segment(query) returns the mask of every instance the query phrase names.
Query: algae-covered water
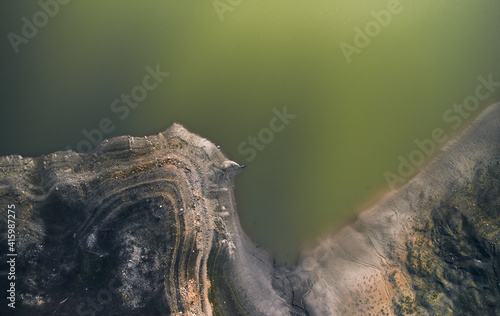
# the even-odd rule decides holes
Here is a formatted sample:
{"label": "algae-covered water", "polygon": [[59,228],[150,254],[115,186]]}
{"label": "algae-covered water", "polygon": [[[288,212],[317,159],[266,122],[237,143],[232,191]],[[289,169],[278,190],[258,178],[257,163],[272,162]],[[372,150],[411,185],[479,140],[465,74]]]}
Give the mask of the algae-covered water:
{"label": "algae-covered water", "polygon": [[414,175],[418,168],[437,152],[437,147],[467,125],[482,109],[500,98],[500,1],[423,1],[365,0],[361,1],[237,0],[207,1],[96,1],[43,0],[3,4],[0,26],[4,36],[0,44],[2,55],[0,133],[0,155],[15,154],[34,156],[64,149],[87,150],[101,139],[126,134],[140,136],[160,132],[176,121],[217,143],[229,157],[247,167],[236,179],[237,208],[243,227],[255,242],[270,250],[278,261],[293,262],[301,246],[353,219],[359,210],[381,193],[399,185]]}

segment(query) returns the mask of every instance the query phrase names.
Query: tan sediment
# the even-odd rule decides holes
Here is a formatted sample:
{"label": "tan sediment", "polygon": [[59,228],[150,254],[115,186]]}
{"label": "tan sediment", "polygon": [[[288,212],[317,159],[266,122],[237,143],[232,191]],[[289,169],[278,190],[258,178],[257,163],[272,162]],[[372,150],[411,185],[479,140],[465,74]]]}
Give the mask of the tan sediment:
{"label": "tan sediment", "polygon": [[[360,213],[355,223],[322,240],[320,245],[304,253],[294,273],[310,281],[312,284],[304,298],[306,308],[311,315],[395,315],[395,303],[402,297],[401,308],[413,313],[424,313],[418,307],[415,301],[416,294],[405,263],[409,255],[408,243],[429,243],[418,230],[419,225],[426,223],[435,209],[453,195],[454,191],[474,182],[475,169],[480,165],[495,166],[500,146],[500,103],[489,107],[466,129],[444,147],[440,151],[417,175],[401,188],[387,192],[371,207]],[[421,247],[422,251],[428,251],[433,247]]]}
{"label": "tan sediment", "polygon": [[[17,247],[21,276],[17,287],[23,296],[18,309],[32,315],[62,313],[87,315],[92,313],[138,315],[356,315],[449,314],[452,310],[484,307],[485,314],[496,311],[495,298],[500,295],[494,288],[496,258],[500,257],[500,224],[495,209],[500,203],[500,170],[500,103],[484,111],[471,125],[446,146],[409,182],[397,190],[389,192],[358,216],[355,222],[342,228],[302,254],[299,263],[291,269],[273,265],[267,253],[254,245],[242,230],[236,211],[233,193],[233,179],[241,167],[225,157],[215,145],[176,124],[163,133],[146,137],[123,136],[107,140],[90,153],[59,152],[38,158],[0,157],[0,205],[16,203],[19,236]],[[110,302],[93,307],[91,303],[105,293],[110,290]],[[6,228],[6,218],[1,217],[0,224]],[[462,261],[455,263],[454,255],[460,255]],[[1,235],[0,243],[6,245],[6,237]],[[460,297],[460,292],[468,292],[468,297]]]}

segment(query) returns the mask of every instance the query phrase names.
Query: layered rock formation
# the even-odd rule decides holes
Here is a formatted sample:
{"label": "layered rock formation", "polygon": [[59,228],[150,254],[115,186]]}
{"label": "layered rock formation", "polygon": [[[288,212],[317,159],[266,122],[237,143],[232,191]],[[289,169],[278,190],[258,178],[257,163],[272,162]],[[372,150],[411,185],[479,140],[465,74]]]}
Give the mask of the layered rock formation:
{"label": "layered rock formation", "polygon": [[[258,312],[275,305],[286,311],[285,304],[272,289],[270,276],[272,267],[267,257],[253,246],[241,232],[235,211],[232,190],[233,179],[240,166],[224,157],[214,144],[189,132],[179,125],[174,125],[165,132],[154,136],[139,138],[125,136],[106,141],[90,153],[59,152],[39,158],[5,157],[0,160],[0,189],[2,193],[0,205],[15,204],[17,217],[17,308],[27,315],[71,314],[86,315],[207,315],[218,312],[233,314],[241,310],[254,310]],[[2,239],[2,247],[7,245],[7,241]]]}
{"label": "layered rock formation", "polygon": [[[0,158],[0,206],[6,215],[8,205],[15,205],[16,223],[16,309],[9,308],[7,299],[0,306],[0,311],[16,315],[414,315],[495,315],[500,313],[500,261],[499,257],[500,231],[500,105],[494,105],[484,112],[471,127],[450,144],[416,177],[399,190],[388,194],[378,203],[360,215],[356,222],[320,242],[316,248],[305,251],[296,266],[291,268],[273,266],[270,257],[247,238],[240,227],[233,196],[233,178],[242,167],[226,158],[215,145],[175,124],[165,132],[149,137],[117,137],[104,142],[90,153],[59,152],[36,158],[9,156]],[[2,258],[0,281],[7,290],[8,263],[7,216],[2,216],[0,222],[0,247]]]}

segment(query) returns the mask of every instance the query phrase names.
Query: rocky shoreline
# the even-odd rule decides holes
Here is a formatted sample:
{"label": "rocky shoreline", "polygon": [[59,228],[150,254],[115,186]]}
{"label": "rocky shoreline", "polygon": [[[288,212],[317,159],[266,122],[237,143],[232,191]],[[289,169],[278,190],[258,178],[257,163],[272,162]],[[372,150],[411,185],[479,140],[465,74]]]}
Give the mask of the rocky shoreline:
{"label": "rocky shoreline", "polygon": [[[23,315],[363,315],[495,315],[500,313],[500,103],[487,108],[474,123],[451,142],[414,178],[401,188],[386,195],[374,206],[360,214],[357,220],[303,253],[297,265],[292,268],[274,266],[268,254],[254,245],[241,229],[233,198],[233,179],[242,167],[227,159],[215,145],[176,124],[161,134],[145,137],[122,136],[105,141],[92,152],[81,154],[68,151],[35,158],[9,156],[0,158],[0,206],[16,205],[16,310],[8,308],[7,301],[0,305],[0,311]],[[8,285],[7,216],[0,219],[1,283]]]}

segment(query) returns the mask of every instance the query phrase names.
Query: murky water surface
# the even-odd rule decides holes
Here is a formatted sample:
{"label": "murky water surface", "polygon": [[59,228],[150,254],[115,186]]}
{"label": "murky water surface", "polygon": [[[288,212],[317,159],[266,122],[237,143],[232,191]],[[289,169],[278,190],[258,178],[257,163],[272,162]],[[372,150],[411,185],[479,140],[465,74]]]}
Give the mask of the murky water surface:
{"label": "murky water surface", "polygon": [[221,1],[109,1],[86,0],[42,8],[37,2],[10,4],[2,19],[2,94],[0,154],[38,155],[67,148],[86,150],[95,139],[125,134],[140,136],[160,132],[175,121],[219,144],[230,158],[248,166],[237,179],[236,188],[239,215],[245,230],[258,243],[271,250],[278,260],[292,262],[301,246],[353,219],[357,211],[374,197],[414,175],[417,168],[436,152],[435,147],[462,128],[485,107],[500,98],[500,1],[380,1],[225,0]]}

